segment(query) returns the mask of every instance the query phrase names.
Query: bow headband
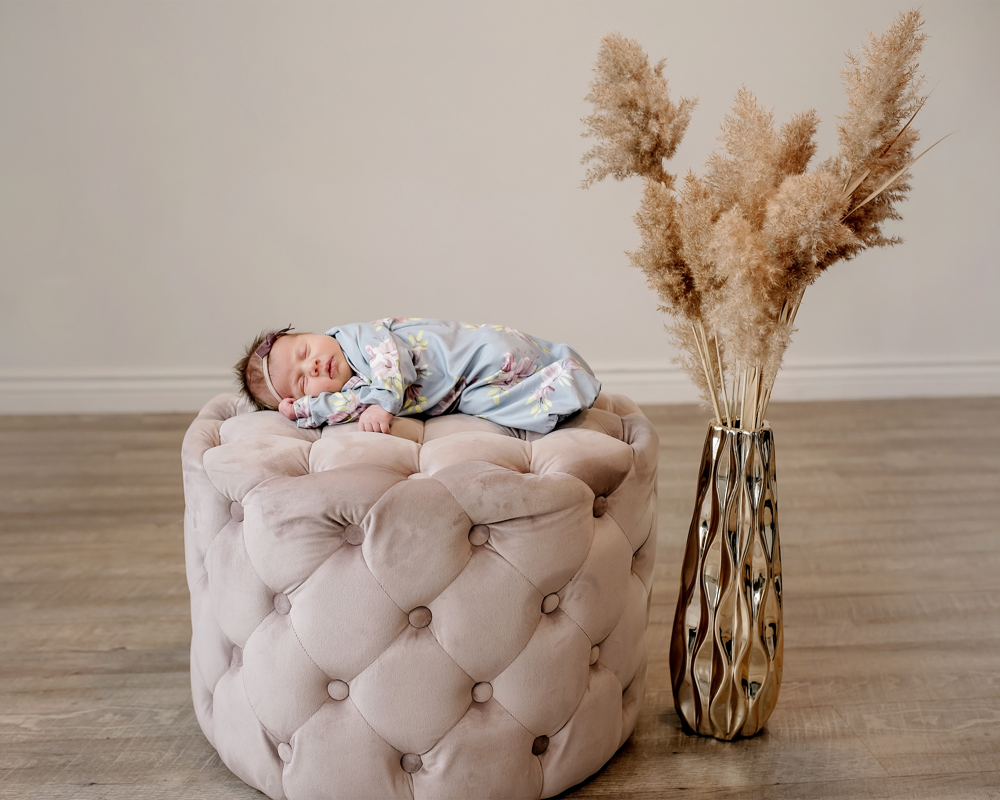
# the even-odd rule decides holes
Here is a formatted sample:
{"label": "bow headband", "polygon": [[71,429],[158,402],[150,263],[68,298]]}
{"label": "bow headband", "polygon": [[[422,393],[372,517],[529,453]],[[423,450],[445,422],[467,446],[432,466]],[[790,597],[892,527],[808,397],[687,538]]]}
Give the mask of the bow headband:
{"label": "bow headband", "polygon": [[288,326],[279,331],[266,334],[264,342],[256,349],[255,354],[262,359],[262,370],[267,387],[280,405],[282,399],[277,392],[269,376],[267,361],[270,350],[277,339],[293,330],[293,326]]}

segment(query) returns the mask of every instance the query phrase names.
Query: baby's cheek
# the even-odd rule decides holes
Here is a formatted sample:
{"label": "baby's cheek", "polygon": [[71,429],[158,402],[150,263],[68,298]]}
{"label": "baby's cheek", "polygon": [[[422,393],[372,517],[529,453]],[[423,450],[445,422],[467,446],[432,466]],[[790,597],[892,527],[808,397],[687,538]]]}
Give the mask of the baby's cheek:
{"label": "baby's cheek", "polygon": [[339,391],[339,387],[332,381],[328,378],[314,378],[307,384],[306,389],[309,396],[317,397],[324,393],[335,392]]}

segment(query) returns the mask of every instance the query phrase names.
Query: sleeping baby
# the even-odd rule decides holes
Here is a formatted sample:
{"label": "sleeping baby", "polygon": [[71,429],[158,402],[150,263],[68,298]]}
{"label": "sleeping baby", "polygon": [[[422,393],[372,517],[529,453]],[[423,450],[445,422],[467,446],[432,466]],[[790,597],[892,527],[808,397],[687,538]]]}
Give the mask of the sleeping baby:
{"label": "sleeping baby", "polygon": [[293,333],[291,327],[258,335],[236,367],[242,393],[259,409],[275,409],[304,429],[358,420],[360,430],[388,433],[393,416],[437,416],[451,411],[474,415],[505,426],[546,433],[563,418],[592,406],[602,386],[584,360],[566,344],[553,344],[501,325],[473,325],[450,321],[414,318],[387,318],[371,323],[359,323],[335,327],[323,334]]}

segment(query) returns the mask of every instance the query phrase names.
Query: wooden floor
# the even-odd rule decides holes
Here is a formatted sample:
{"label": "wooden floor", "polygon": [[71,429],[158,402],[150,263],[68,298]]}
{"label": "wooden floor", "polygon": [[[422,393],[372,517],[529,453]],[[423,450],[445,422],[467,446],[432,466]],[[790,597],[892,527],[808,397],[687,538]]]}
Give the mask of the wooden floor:
{"label": "wooden floor", "polygon": [[[752,739],[728,743],[685,735],[672,708],[667,655],[683,542],[689,521],[706,414],[690,406],[645,408],[660,432],[660,520],[646,697],[635,735],[600,773],[565,796],[576,798],[839,798],[1000,799],[1000,398],[983,399],[773,404],[769,416],[775,430],[785,603],[784,681],[776,710],[764,731]],[[189,612],[184,571],[179,447],[189,416],[79,417],[52,422],[41,417],[0,417],[0,798],[263,798],[229,773],[197,728],[188,680]]]}

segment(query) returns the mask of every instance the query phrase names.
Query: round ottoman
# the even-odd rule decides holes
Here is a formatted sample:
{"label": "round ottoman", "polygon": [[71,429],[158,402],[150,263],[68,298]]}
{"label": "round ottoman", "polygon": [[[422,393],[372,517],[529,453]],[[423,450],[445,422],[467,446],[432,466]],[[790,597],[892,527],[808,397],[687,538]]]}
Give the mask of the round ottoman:
{"label": "round ottoman", "polygon": [[646,671],[645,633],[656,542],[657,434],[634,402],[609,394],[547,435],[524,433],[465,415],[394,420],[391,435],[358,432],[356,423],[302,431],[275,412],[256,412],[234,395],[221,395],[206,405],[184,437],[185,549],[192,610],[191,680],[196,716],[206,736],[235,775],[277,800],[341,798],[538,798],[556,795],[600,769],[633,732],[641,701]]}

